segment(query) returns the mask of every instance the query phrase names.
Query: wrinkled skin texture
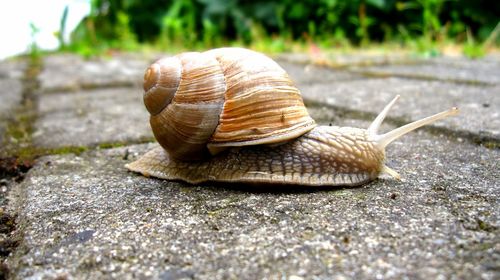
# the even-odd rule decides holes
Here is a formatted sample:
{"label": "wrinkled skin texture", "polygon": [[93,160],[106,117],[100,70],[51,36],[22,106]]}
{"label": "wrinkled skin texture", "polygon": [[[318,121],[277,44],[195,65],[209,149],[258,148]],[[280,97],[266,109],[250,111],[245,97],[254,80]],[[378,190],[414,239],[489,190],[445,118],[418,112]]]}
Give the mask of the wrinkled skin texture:
{"label": "wrinkled skin texture", "polygon": [[232,148],[216,156],[197,162],[186,162],[174,160],[160,147],[149,152],[137,161],[127,165],[128,170],[159,178],[185,181],[193,184],[208,181],[254,183],[287,184],[317,186],[354,186],[363,184],[377,178],[383,167],[384,157],[384,151],[377,148],[376,144],[370,140],[366,130],[347,127],[334,127],[320,126],[296,139],[278,146],[249,146],[238,148]]}

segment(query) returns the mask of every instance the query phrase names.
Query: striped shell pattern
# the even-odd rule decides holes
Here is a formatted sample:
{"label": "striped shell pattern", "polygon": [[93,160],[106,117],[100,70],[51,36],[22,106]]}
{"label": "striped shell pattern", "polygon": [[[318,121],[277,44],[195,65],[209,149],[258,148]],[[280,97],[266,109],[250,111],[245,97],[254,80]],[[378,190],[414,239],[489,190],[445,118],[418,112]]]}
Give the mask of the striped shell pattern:
{"label": "striped shell pattern", "polygon": [[150,123],[155,137],[162,147],[175,159],[189,161],[203,158],[229,147],[282,143],[300,136],[314,128],[316,124],[308,114],[299,91],[285,72],[276,62],[264,55],[250,50],[238,48],[221,48],[203,52],[189,52],[161,59],[151,65],[146,71],[144,78],[144,102],[150,114]]}

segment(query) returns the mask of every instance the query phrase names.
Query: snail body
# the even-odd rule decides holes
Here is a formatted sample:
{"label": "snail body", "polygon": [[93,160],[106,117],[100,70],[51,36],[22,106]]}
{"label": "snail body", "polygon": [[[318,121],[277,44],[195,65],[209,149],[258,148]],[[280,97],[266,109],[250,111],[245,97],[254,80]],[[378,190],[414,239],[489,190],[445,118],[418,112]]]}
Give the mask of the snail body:
{"label": "snail body", "polygon": [[171,58],[161,59],[146,70],[144,86],[145,92],[144,99],[146,107],[151,115],[150,122],[155,136],[161,146],[147,153],[136,161],[126,165],[129,170],[148,176],[197,183],[208,181],[283,184],[322,186],[361,185],[374,179],[384,172],[398,178],[399,174],[385,165],[385,148],[390,142],[419,127],[457,113],[455,108],[409,124],[382,135],[377,134],[377,130],[390,109],[399,97],[394,98],[382,111],[367,129],[331,126],[318,126],[308,114],[298,90],[285,72],[276,62],[261,54],[241,48],[221,48],[202,53],[185,53]]}

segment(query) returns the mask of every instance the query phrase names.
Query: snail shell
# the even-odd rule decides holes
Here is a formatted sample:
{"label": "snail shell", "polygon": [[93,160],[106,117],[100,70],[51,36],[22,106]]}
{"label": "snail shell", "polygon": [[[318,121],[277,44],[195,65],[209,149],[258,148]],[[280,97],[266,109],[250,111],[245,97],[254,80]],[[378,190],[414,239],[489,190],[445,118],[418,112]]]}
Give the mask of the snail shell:
{"label": "snail shell", "polygon": [[[157,61],[147,69],[144,78],[144,102],[151,115],[150,122],[154,135],[162,147],[152,150],[134,162],[126,165],[129,170],[145,175],[166,179],[182,180],[191,183],[210,181],[283,184],[297,184],[315,186],[360,185],[378,177],[380,173],[387,173],[398,179],[398,173],[385,165],[385,147],[396,139],[415,129],[457,113],[458,109],[454,108],[397,128],[385,134],[378,134],[377,130],[399,96],[393,99],[381,112],[367,129],[331,126],[318,126],[308,114],[298,90],[285,72],[276,62],[261,54],[241,48],[222,48],[200,53],[190,52]],[[230,151],[219,153],[226,148]]]}
{"label": "snail shell", "polygon": [[186,161],[206,158],[208,153],[215,154],[227,147],[280,143],[297,137],[313,129],[316,125],[315,121],[310,117],[305,107],[299,91],[282,68],[274,61],[262,54],[250,50],[238,48],[221,48],[201,53],[195,52],[182,53],[176,56],[162,59],[151,65],[146,71],[144,79],[144,102],[151,115],[150,122],[155,137],[161,145],[173,158]]}

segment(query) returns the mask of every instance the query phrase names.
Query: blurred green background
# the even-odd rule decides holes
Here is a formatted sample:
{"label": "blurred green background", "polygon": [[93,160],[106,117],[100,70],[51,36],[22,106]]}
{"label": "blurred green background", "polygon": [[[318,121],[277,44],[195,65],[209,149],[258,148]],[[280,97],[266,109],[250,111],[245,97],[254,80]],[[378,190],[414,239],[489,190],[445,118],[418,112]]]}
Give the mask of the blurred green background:
{"label": "blurred green background", "polygon": [[[61,48],[88,56],[112,50],[136,51],[142,49],[173,51],[208,48],[232,45],[247,46],[261,51],[276,52],[306,50],[312,47],[322,50],[365,48],[376,46],[407,49],[427,55],[438,55],[450,49],[470,57],[480,57],[489,50],[498,48],[500,4],[498,0],[408,0],[285,0],[279,1],[247,0],[91,0],[91,14],[83,19],[71,36],[69,44],[61,38]],[[66,9],[61,18],[61,31],[65,28]]]}

